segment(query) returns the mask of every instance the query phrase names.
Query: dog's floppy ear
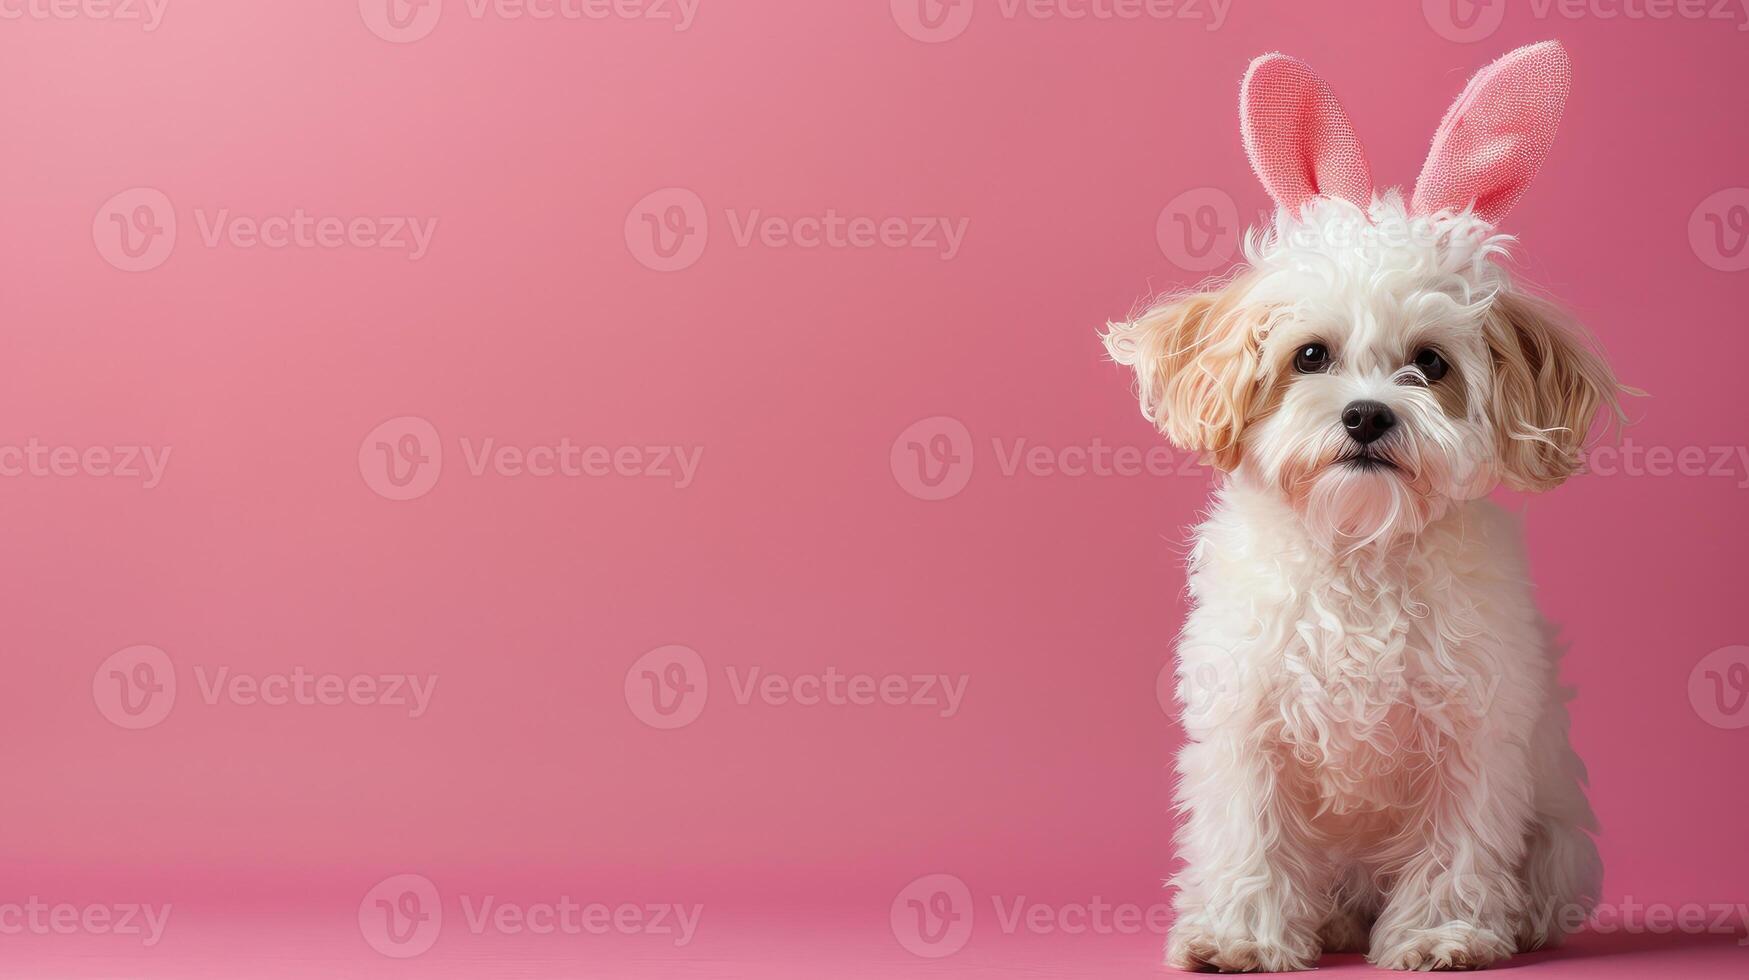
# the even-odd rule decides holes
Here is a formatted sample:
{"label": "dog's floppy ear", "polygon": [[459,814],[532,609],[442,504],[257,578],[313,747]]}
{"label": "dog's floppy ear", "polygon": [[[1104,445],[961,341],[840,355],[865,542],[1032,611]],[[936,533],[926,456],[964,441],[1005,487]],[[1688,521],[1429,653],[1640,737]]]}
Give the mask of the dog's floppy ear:
{"label": "dog's floppy ear", "polygon": [[1302,61],[1276,53],[1260,56],[1250,64],[1241,86],[1240,109],[1242,139],[1253,169],[1272,198],[1291,215],[1297,218],[1306,200],[1326,195],[1346,200],[1364,209],[1370,204],[1373,186],[1364,149],[1344,110],[1327,83]]}
{"label": "dog's floppy ear", "polygon": [[1537,492],[1555,487],[1580,469],[1579,453],[1602,409],[1616,419],[1623,418],[1618,395],[1623,391],[1604,359],[1561,319],[1554,307],[1526,296],[1505,292],[1496,296],[1485,322],[1485,333],[1493,361],[1497,446],[1501,475],[1510,488]]}
{"label": "dog's floppy ear", "polygon": [[1200,453],[1222,469],[1231,470],[1239,464],[1241,433],[1256,393],[1261,315],[1241,302],[1242,288],[1237,283],[1219,290],[1192,293],[1168,299],[1133,321],[1110,324],[1102,338],[1114,361],[1134,368],[1142,412],[1169,440],[1184,450]]}
{"label": "dog's floppy ear", "polygon": [[1570,88],[1571,69],[1568,57],[1560,42],[1547,41],[1515,49],[1477,73],[1442,119],[1413,193],[1412,213],[1426,215],[1445,210],[1459,211],[1473,204],[1476,215],[1494,225],[1513,207],[1537,173],[1552,145]]}

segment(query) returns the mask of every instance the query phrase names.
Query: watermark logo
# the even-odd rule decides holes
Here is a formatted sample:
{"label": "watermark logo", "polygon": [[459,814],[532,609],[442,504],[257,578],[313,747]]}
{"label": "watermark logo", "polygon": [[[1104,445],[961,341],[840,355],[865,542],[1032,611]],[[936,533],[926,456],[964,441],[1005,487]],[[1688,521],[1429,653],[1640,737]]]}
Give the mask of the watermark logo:
{"label": "watermark logo", "polygon": [[177,691],[174,667],[167,653],[158,647],[147,645],[136,645],[117,651],[101,662],[93,675],[92,684],[93,699],[100,714],[118,727],[135,730],[153,727],[161,723],[174,707]]}
{"label": "watermark logo", "polygon": [[[1065,935],[1133,935],[1145,932],[1164,935],[1169,927],[1172,912],[1166,902],[1143,906],[1132,903],[1112,903],[1095,894],[1085,901],[1050,903],[1032,900],[1024,895],[989,897],[996,927],[1004,934]],[[908,951],[923,958],[942,958],[956,954],[973,936],[975,919],[973,896],[964,881],[951,874],[931,874],[916,879],[900,891],[890,907],[890,926],[897,941]]]}
{"label": "watermark logo", "polygon": [[709,696],[709,676],[702,657],[693,649],[679,645],[668,645],[651,650],[638,658],[627,671],[624,682],[624,696],[632,714],[645,724],[658,729],[674,729],[684,727],[695,721],[703,711]]}
{"label": "watermark logo", "polygon": [[[642,21],[672,24],[675,33],[688,31],[696,19],[701,0],[462,0],[462,12],[471,20],[477,22],[489,19],[506,22],[529,21],[538,23],[565,22]],[[386,40],[396,43],[409,43],[422,40],[434,30],[442,15],[443,0],[359,0],[361,16],[371,31]]]}
{"label": "watermark logo", "polygon": [[1699,203],[1692,213],[1688,225],[1689,243],[1695,255],[1709,267],[1721,272],[1737,272],[1749,268],[1749,188],[1735,187],[1717,191]]}
{"label": "watermark logo", "polygon": [[959,37],[970,24],[974,11],[973,0],[890,0],[890,9],[894,21],[903,32],[914,39],[927,43],[942,43]]}
{"label": "watermark logo", "polygon": [[[940,673],[876,674],[843,671],[833,665],[818,673],[785,674],[755,665],[730,665],[722,669],[733,704],[743,707],[754,705],[793,709],[883,707],[921,708],[943,718],[953,718],[960,712],[969,684],[969,675]],[[658,730],[685,727],[698,719],[710,695],[709,671],[702,657],[690,647],[671,645],[651,650],[635,660],[625,675],[623,689],[626,702],[634,717]]]}
{"label": "watermark logo", "polygon": [[435,485],[442,471],[442,445],[436,429],[428,420],[414,416],[403,416],[383,422],[365,436],[358,449],[358,464],[361,475],[367,486],[380,496],[393,501],[406,501],[425,496]]}
{"label": "watermark logo", "polygon": [[691,267],[702,255],[709,239],[709,217],[703,200],[689,188],[671,187],[652,192],[635,204],[626,217],[624,232],[627,249],[644,266],[658,272],[675,272]]}
{"label": "watermark logo", "polygon": [[[312,672],[299,665],[288,672],[255,674],[198,664],[192,667],[200,701],[209,707],[224,703],[241,707],[327,706],[353,705],[404,709],[415,720],[429,711],[439,676],[391,673],[346,675]],[[178,692],[177,673],[169,657],[161,648],[141,644],[118,651],[99,664],[92,679],[93,698],[100,714],[121,728],[136,729],[152,727],[164,721],[175,705]]]}
{"label": "watermark logo", "polygon": [[[1715,21],[1733,24],[1738,31],[1749,30],[1743,0],[1530,0],[1514,5],[1539,22],[1555,18],[1571,21],[1584,20],[1649,22],[1674,20]],[[1423,0],[1423,13],[1428,24],[1438,35],[1453,42],[1470,43],[1491,37],[1503,24],[1508,0]]]}
{"label": "watermark logo", "polygon": [[1691,672],[1688,684],[1688,694],[1691,705],[1700,718],[1715,727],[1728,730],[1749,727],[1749,646],[1735,645],[1716,650],[1701,659]]}
{"label": "watermark logo", "polygon": [[899,945],[916,956],[933,959],[948,957],[960,951],[971,939],[975,918],[971,891],[963,880],[952,874],[938,873],[918,877],[899,891],[890,905],[890,928]]}
{"label": "watermark logo", "polygon": [[[731,244],[740,249],[864,250],[877,249],[908,250],[935,254],[941,261],[951,261],[961,252],[971,221],[965,217],[845,214],[834,208],[798,216],[771,214],[759,208],[728,208],[723,213]],[[623,227],[627,250],[641,264],[657,272],[675,272],[689,268],[701,258],[710,239],[711,218],[703,199],[687,188],[671,187],[648,194],[629,210]]]}
{"label": "watermark logo", "polygon": [[[1084,444],[1049,445],[1021,437],[996,437],[987,444],[996,475],[1006,479],[1022,478],[1185,478],[1207,481],[1213,477],[1196,453],[1180,452],[1163,443],[1146,447],[1108,444],[1097,436]],[[947,500],[964,490],[977,466],[975,442],[962,422],[949,416],[936,416],[915,422],[898,435],[889,451],[889,467],[896,483],[910,495],[926,501]]]}
{"label": "watermark logo", "polygon": [[100,256],[115,268],[129,272],[144,272],[157,268],[167,261],[174,249],[177,235],[177,221],[174,207],[166,194],[154,188],[136,187],[115,194],[99,208],[93,221],[93,240]]}
{"label": "watermark logo", "polygon": [[1243,662],[1229,651],[1186,643],[1179,646],[1176,663],[1165,664],[1156,675],[1156,701],[1167,716],[1178,720],[1185,730],[1194,735],[1201,735],[1225,721],[1242,705],[1248,669]]}
{"label": "watermark logo", "polygon": [[441,17],[443,0],[359,0],[360,14],[368,28],[380,38],[395,43],[409,43],[423,39],[435,29]]}
{"label": "watermark logo", "polygon": [[[211,250],[226,247],[242,250],[353,249],[405,253],[410,261],[420,261],[428,254],[440,220],[435,217],[318,215],[298,206],[288,213],[257,216],[232,213],[231,208],[195,208],[194,215],[202,246]],[[122,191],[103,203],[93,220],[93,240],[100,255],[114,267],[131,273],[154,270],[168,260],[177,245],[178,218],[172,203],[162,191],[143,187]]]}
{"label": "watermark logo", "polygon": [[1163,254],[1177,267],[1189,272],[1208,272],[1229,263],[1236,252],[1239,234],[1237,207],[1232,197],[1224,191],[1213,187],[1200,187],[1183,192],[1172,199],[1160,213],[1156,228],[1157,242]]}
{"label": "watermark logo", "polygon": [[[1214,31],[1223,26],[1232,6],[1232,0],[994,0],[995,13],[1005,21],[1025,20],[1078,22],[1087,21],[1136,21],[1140,20],[1202,22],[1206,31]],[[974,12],[974,0],[891,0],[890,7],[894,21],[905,34],[924,43],[942,43],[958,37],[968,28]]]}
{"label": "watermark logo", "polygon": [[937,501],[952,498],[961,492],[970,481],[974,466],[973,441],[967,427],[957,419],[947,416],[936,416],[917,421],[901,432],[892,445],[889,458],[890,470],[897,484],[912,496],[924,501]]}
{"label": "watermark logo", "polygon": [[[595,479],[618,478],[666,482],[679,491],[689,488],[698,476],[704,450],[701,446],[671,445],[609,445],[578,443],[567,437],[552,443],[517,445],[488,436],[478,437],[463,436],[457,441],[466,474],[474,479]],[[406,416],[384,422],[365,436],[358,449],[359,469],[366,485],[381,496],[394,501],[413,500],[430,492],[442,474],[444,454],[439,433],[427,420],[414,416]]]}
{"label": "watermark logo", "polygon": [[1423,0],[1422,7],[1426,22],[1441,37],[1456,43],[1471,43],[1485,39],[1495,33],[1503,22],[1505,14],[1505,0]]}
{"label": "watermark logo", "polygon": [[431,880],[419,874],[400,874],[384,879],[369,890],[359,905],[357,918],[361,934],[367,944],[384,956],[399,959],[415,957],[427,952],[436,942],[441,932],[443,916],[439,893]]}
{"label": "watermark logo", "polygon": [[[695,936],[704,910],[700,904],[581,902],[566,894],[554,901],[518,902],[505,900],[498,896],[462,894],[459,899],[465,928],[471,935],[632,935],[670,938],[674,947],[688,946]],[[384,879],[368,891],[358,907],[359,932],[369,946],[384,956],[403,960],[425,954],[437,941],[445,924],[441,896],[431,880],[420,874],[401,874]]]}

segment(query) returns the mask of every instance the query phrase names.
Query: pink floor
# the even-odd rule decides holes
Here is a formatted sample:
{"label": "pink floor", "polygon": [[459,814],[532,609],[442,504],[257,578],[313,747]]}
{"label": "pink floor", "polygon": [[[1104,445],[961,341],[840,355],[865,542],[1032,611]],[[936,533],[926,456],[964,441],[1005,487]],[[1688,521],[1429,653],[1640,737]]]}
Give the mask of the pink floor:
{"label": "pink floor", "polygon": [[[679,949],[668,939],[622,936],[484,936],[471,933],[456,915],[430,950],[415,958],[391,960],[368,947],[349,911],[285,913],[215,909],[189,909],[151,950],[119,937],[0,937],[0,975],[8,977],[137,978],[449,977],[852,978],[965,977],[996,978],[1110,978],[1158,976],[1172,973],[1157,964],[1160,940],[1155,934],[1054,936],[1004,933],[993,924],[976,932],[962,950],[941,959],[920,958],[902,948],[889,930],[884,910],[777,910],[705,919],[693,941]],[[1685,935],[1617,932],[1609,935],[1581,934],[1561,950],[1520,956],[1503,967],[1551,977],[1715,977],[1749,975],[1749,947],[1733,935]],[[1356,955],[1325,958],[1321,972],[1379,974]]]}

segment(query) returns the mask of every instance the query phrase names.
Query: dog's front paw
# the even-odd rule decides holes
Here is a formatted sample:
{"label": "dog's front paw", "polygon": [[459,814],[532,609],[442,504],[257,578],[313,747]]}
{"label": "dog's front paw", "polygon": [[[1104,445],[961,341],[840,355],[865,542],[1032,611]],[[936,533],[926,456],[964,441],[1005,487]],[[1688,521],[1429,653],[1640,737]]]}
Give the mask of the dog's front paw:
{"label": "dog's front paw", "polygon": [[1166,965],[1177,969],[1189,971],[1250,972],[1282,972],[1313,969],[1316,955],[1302,945],[1298,950],[1285,944],[1266,943],[1250,937],[1216,936],[1204,928],[1188,924],[1176,924],[1170,932],[1166,955]]}
{"label": "dog's front paw", "polygon": [[1483,968],[1508,958],[1515,949],[1512,940],[1496,932],[1460,922],[1451,922],[1434,928],[1405,930],[1397,934],[1375,935],[1369,959],[1378,967],[1396,970],[1467,970]]}

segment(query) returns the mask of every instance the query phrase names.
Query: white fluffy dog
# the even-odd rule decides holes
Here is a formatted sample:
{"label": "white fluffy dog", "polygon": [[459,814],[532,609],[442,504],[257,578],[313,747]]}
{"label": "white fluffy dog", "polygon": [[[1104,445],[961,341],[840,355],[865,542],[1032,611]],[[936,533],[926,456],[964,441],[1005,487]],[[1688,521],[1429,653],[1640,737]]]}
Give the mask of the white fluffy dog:
{"label": "white fluffy dog", "polygon": [[1376,965],[1400,969],[1477,968],[1558,940],[1594,903],[1601,875],[1581,762],[1572,750],[1552,635],[1534,606],[1516,521],[1483,497],[1499,482],[1524,491],[1550,489],[1575,472],[1582,444],[1598,415],[1619,417],[1618,385],[1603,360],[1545,304],[1522,293],[1497,264],[1510,239],[1494,230],[1545,157],[1568,87],[1567,58],[1557,43],[1516,50],[1479,74],[1443,121],[1411,201],[1394,190],[1375,195],[1360,144],[1327,86],[1302,63],[1274,54],[1253,62],[1240,100],[1247,151],[1279,207],[1271,225],[1246,236],[1244,265],[1227,279],[1165,301],[1135,320],[1111,325],[1104,339],[1114,359],[1135,369],[1144,414],[1177,446],[1203,453],[1225,473],[1206,520],[1196,528],[1188,580],[1193,606],[1179,643],[1177,685],[1188,741],[1178,760],[1181,859],[1167,962],[1183,969],[1286,970],[1311,968],[1323,951],[1365,951]]}

